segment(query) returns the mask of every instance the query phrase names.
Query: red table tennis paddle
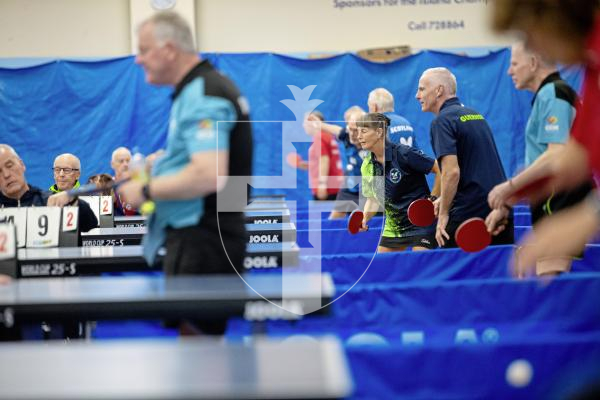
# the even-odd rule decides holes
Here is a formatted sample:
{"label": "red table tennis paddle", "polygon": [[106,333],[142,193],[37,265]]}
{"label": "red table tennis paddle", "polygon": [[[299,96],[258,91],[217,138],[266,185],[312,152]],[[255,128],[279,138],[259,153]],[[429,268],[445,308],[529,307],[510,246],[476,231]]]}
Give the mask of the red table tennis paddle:
{"label": "red table tennis paddle", "polygon": [[352,234],[357,234],[362,226],[363,216],[364,218],[364,213],[360,210],[356,210],[351,213],[349,218],[347,227],[348,231]]}
{"label": "red table tennis paddle", "polygon": [[530,196],[544,187],[552,180],[552,175],[544,175],[546,176],[541,176],[535,179],[519,189],[512,194],[510,198],[517,201],[523,198]]}
{"label": "red table tennis paddle", "polygon": [[435,216],[434,209],[434,205],[432,201],[428,199],[419,199],[414,201],[409,205],[407,213],[409,221],[415,226],[424,227],[430,226],[434,222]]}
{"label": "red table tennis paddle", "polygon": [[491,244],[491,236],[486,227],[485,221],[481,218],[470,218],[463,222],[458,228],[455,233],[455,240],[458,246],[465,252],[477,252],[484,249]]}
{"label": "red table tennis paddle", "polygon": [[288,165],[294,168],[298,168],[298,166],[302,160],[301,156],[297,153],[293,152],[290,152],[286,157],[286,161]]}

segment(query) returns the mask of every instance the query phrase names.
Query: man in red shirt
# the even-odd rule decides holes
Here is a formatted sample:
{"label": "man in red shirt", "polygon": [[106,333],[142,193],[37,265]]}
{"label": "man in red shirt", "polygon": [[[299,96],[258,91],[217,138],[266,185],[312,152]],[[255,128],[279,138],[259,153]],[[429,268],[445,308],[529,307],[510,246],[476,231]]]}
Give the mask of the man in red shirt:
{"label": "man in red shirt", "polygon": [[309,135],[313,136],[313,143],[309,149],[309,161],[308,166],[311,188],[315,200],[335,200],[338,192],[343,184],[343,173],[338,144],[335,136],[328,132],[321,130],[319,122],[324,122],[324,117],[320,112],[316,111],[307,116],[307,120],[316,124],[305,124],[306,130]]}

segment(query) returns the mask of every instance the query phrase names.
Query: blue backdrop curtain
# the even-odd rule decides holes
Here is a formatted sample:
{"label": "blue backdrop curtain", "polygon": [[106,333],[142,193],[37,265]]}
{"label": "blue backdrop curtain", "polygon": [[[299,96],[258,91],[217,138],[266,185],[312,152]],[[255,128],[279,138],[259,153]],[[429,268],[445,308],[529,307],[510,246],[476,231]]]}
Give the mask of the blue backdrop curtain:
{"label": "blue backdrop curtain", "polygon": [[[110,172],[110,157],[112,150],[119,146],[126,146],[147,154],[165,145],[171,88],[156,88],[145,83],[142,69],[134,63],[133,56],[108,60],[88,62],[59,60],[26,68],[0,68],[0,142],[11,144],[21,155],[27,166],[27,176],[30,183],[45,188],[52,184],[51,166],[55,156],[64,152],[75,153],[82,161],[82,179],[99,172]],[[256,121],[294,121],[294,115],[280,100],[294,98],[287,85],[294,85],[300,88],[317,85],[310,98],[324,100],[318,108],[330,120],[342,120],[344,110],[353,105],[360,105],[365,109],[368,92],[377,87],[385,87],[395,95],[397,113],[405,116],[415,127],[418,142],[426,153],[431,154],[429,127],[433,115],[420,112],[420,106],[414,98],[420,74],[429,67],[444,66],[455,72],[458,82],[458,95],[463,103],[480,111],[490,123],[507,173],[512,174],[522,167],[524,149],[523,130],[530,108],[531,93],[516,90],[506,73],[510,58],[509,50],[502,50],[483,57],[470,57],[427,51],[387,64],[372,63],[350,54],[319,60],[304,60],[276,54],[204,54],[217,68],[236,82],[250,103],[252,119]],[[281,171],[281,124],[277,122],[254,123],[254,175],[279,175]],[[582,76],[579,68],[563,71],[568,81],[579,88]],[[291,198],[309,198],[311,193],[308,189],[290,195]],[[299,185],[306,185],[306,173],[299,173]],[[298,146],[300,154],[306,157],[307,146]]]}

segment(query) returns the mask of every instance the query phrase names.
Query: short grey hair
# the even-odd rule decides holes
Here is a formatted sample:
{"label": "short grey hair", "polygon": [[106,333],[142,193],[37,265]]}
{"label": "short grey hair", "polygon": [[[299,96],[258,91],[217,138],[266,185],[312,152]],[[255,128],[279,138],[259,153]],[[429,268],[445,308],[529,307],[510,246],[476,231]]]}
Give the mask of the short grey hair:
{"label": "short grey hair", "polygon": [[457,83],[455,75],[446,68],[442,67],[437,67],[433,68],[429,68],[423,72],[422,76],[429,75],[435,83],[443,86],[449,95],[456,95],[457,89]]}
{"label": "short grey hair", "polygon": [[182,51],[188,53],[196,53],[196,49],[191,29],[189,25],[182,16],[172,11],[165,11],[163,12],[158,12],[151,17],[144,21],[139,25],[138,30],[143,26],[149,23],[153,25],[153,33],[156,40],[160,43],[171,42]]}
{"label": "short grey hair", "polygon": [[368,104],[375,104],[380,112],[394,112],[394,98],[392,94],[387,89],[383,88],[376,88],[369,93],[368,100]]}
{"label": "short grey hair", "polygon": [[537,61],[541,67],[549,69],[556,68],[556,63],[543,56],[543,55],[527,46],[527,44],[523,41],[518,41],[513,44],[511,49],[512,53],[515,50],[521,50],[525,55],[533,58],[537,60]]}
{"label": "short grey hair", "polygon": [[70,153],[64,153],[57,156],[54,161],[54,164],[56,164],[56,161],[60,158],[68,158],[75,161],[76,167],[77,169],[81,170],[81,164],[80,159],[76,156]]}
{"label": "short grey hair", "polygon": [[346,121],[350,119],[353,115],[361,115],[365,114],[365,111],[359,106],[355,105],[350,107],[345,111],[344,116],[344,120]]}
{"label": "short grey hair", "polygon": [[111,157],[111,161],[114,161],[118,152],[123,151],[123,150],[129,153],[129,154],[131,158],[131,152],[128,148],[121,146],[123,147],[119,147],[113,151]]}
{"label": "short grey hair", "polygon": [[0,150],[4,150],[7,151],[16,157],[20,160],[22,159],[14,149],[13,147],[7,144],[0,144]]}

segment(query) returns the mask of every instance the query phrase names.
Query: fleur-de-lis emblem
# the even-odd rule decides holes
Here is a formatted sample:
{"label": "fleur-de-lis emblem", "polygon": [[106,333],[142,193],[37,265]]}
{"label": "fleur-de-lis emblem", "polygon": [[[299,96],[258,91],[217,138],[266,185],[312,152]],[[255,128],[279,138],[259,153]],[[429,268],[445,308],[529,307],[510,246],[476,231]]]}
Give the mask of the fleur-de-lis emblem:
{"label": "fleur-de-lis emblem", "polygon": [[293,85],[287,85],[294,97],[294,100],[288,98],[280,101],[293,112],[297,121],[304,121],[305,115],[313,111],[319,105],[324,101],[316,99],[311,100],[309,99],[313,91],[316,87],[316,85],[311,85],[301,89]]}

